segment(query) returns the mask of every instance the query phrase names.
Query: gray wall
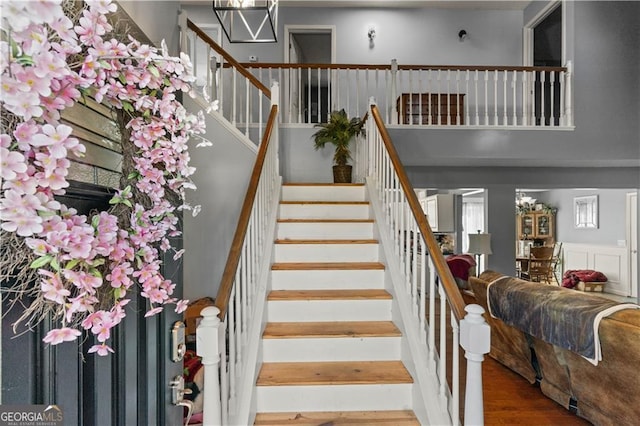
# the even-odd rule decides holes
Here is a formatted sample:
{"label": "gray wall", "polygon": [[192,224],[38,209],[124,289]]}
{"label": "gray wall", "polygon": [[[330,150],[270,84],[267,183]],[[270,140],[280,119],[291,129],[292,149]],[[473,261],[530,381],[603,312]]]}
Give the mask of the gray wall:
{"label": "gray wall", "polygon": [[[559,209],[556,218],[556,240],[564,242],[606,245],[618,245],[619,242],[626,241],[626,194],[637,191],[637,189],[609,189],[585,190],[563,189],[546,192],[539,199]],[[599,205],[599,227],[595,229],[575,229],[573,218],[573,198],[588,195],[598,195]]]}
{"label": "gray wall", "polygon": [[[192,178],[198,189],[187,193],[187,201],[192,205],[202,205],[201,213],[194,218],[188,210],[184,215],[184,245],[185,249],[184,262],[184,297],[191,300],[206,296],[215,297],[233,237],[256,155],[255,151],[245,145],[215,118],[207,116],[207,134],[213,143],[211,147],[192,148],[190,144],[192,165],[198,169]],[[201,108],[191,98],[185,97],[185,106],[188,110],[193,111]],[[198,141],[191,141],[192,145]]]}
{"label": "gray wall", "polygon": [[[250,55],[258,56],[260,62],[284,62],[284,25],[332,25],[336,27],[337,49],[337,63],[376,64],[389,64],[394,57],[402,64],[521,65],[522,35],[522,11],[507,11],[422,8],[373,8],[315,7],[309,8],[280,6],[279,14],[278,43],[256,44],[230,44],[225,38],[222,45],[240,61],[245,63]],[[218,23],[209,4],[205,6],[184,6],[191,20],[197,23]],[[368,29],[373,26],[376,30],[374,48],[369,48]],[[470,37],[463,43],[459,42],[457,34],[463,27]]]}
{"label": "gray wall", "polygon": [[127,0],[118,0],[117,4],[121,8],[129,15],[156,46],[160,47],[161,41],[164,39],[171,55],[177,55],[179,51],[179,39],[178,12],[180,8],[180,1],[174,1],[168,0],[156,2]]}

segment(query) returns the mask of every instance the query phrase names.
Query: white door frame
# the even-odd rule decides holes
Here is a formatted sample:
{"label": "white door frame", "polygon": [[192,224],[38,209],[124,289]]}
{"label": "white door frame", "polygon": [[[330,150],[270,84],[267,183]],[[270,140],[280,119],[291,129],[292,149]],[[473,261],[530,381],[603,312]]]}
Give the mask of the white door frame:
{"label": "white door frame", "polygon": [[627,239],[629,278],[630,293],[631,297],[638,297],[638,240],[638,191],[626,194],[626,227]]}
{"label": "white door frame", "polygon": [[[290,63],[290,40],[291,34],[308,33],[328,33],[331,37],[331,63],[336,63],[336,48],[337,44],[336,37],[336,25],[284,25],[284,63]],[[283,111],[287,111],[290,119],[289,121],[302,122],[294,116],[299,116],[301,106],[292,103],[292,94],[294,91],[292,87],[291,81],[297,80],[297,72],[284,76],[284,94],[283,98],[285,107]]]}
{"label": "white door frame", "polygon": [[562,64],[566,64],[566,3],[561,0],[556,0],[554,1],[550,1],[545,7],[523,26],[523,59],[522,57],[523,66],[533,66],[533,55],[534,51],[533,47],[534,41],[534,28],[541,22],[559,6],[562,7],[561,52],[561,60]]}
{"label": "white door frame", "polygon": [[[552,0],[531,19],[523,27],[523,47],[522,51],[523,55],[522,61],[524,66],[533,66],[534,52],[534,29],[539,24],[558,7],[562,7],[561,44],[561,63],[566,65],[566,5],[565,1],[559,0]],[[523,94],[523,111],[530,111],[526,114],[534,115],[530,112],[535,108],[534,89],[534,83],[529,81],[526,89]]]}

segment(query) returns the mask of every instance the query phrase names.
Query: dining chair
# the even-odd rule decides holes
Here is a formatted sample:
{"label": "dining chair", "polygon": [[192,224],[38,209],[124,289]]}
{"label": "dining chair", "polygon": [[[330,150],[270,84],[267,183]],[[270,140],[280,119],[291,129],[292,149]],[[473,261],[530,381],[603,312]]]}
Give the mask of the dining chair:
{"label": "dining chair", "polygon": [[531,247],[528,261],[525,268],[522,269],[519,276],[530,281],[552,283],[554,274],[553,263],[554,265],[554,246],[543,246],[541,247]]}

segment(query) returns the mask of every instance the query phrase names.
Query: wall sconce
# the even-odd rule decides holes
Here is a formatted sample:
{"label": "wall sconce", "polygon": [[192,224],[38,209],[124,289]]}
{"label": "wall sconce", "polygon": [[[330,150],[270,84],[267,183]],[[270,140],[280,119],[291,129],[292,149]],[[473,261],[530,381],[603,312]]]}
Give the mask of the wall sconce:
{"label": "wall sconce", "polygon": [[368,31],[368,37],[371,42],[372,42],[376,35],[376,33],[375,28],[371,27],[370,27]]}
{"label": "wall sconce", "polygon": [[467,31],[463,29],[458,32],[459,41],[461,42],[465,41],[468,37]]}

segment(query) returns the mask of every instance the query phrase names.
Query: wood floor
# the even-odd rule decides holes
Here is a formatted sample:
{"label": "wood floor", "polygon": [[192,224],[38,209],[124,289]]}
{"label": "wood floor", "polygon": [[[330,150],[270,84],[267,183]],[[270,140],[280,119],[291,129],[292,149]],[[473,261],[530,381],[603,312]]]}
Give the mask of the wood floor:
{"label": "wood floor", "polygon": [[485,425],[554,426],[591,425],[591,423],[575,415],[542,394],[539,387],[530,384],[520,376],[491,358],[487,356],[483,364],[483,383],[484,403]]}

